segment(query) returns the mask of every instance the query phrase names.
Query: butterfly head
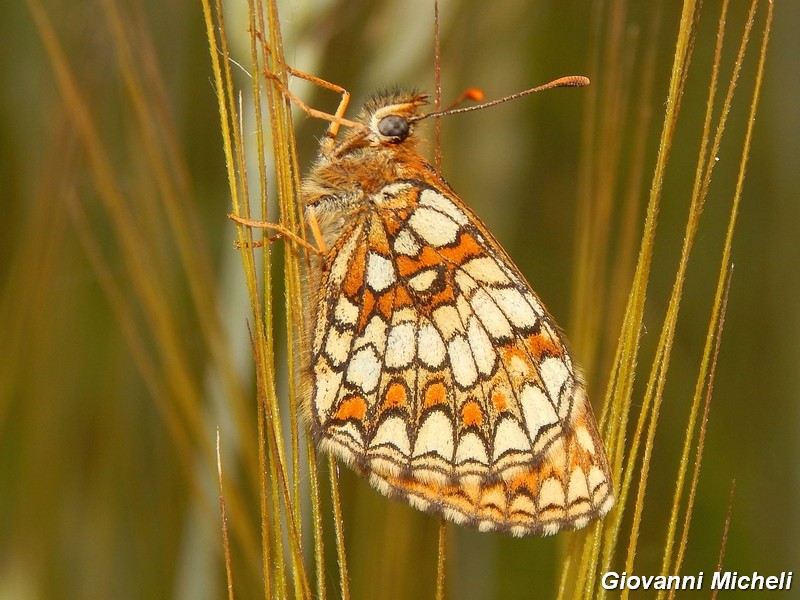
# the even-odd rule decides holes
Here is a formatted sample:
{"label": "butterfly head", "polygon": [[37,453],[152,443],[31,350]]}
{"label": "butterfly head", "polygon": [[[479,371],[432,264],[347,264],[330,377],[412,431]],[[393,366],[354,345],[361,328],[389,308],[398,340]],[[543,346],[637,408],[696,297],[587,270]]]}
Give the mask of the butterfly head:
{"label": "butterfly head", "polygon": [[414,140],[414,124],[424,116],[420,109],[427,104],[428,96],[417,92],[383,91],[368,100],[356,119],[357,126],[350,129],[336,146],[335,154],[342,155],[353,149],[366,147],[377,148],[394,148],[402,144],[411,145]]}
{"label": "butterfly head", "polygon": [[373,141],[379,144],[390,143],[402,143],[412,135],[414,123],[422,116],[420,109],[427,104],[428,96],[417,92],[384,91],[377,94],[368,101],[360,113],[358,120],[369,128]]}

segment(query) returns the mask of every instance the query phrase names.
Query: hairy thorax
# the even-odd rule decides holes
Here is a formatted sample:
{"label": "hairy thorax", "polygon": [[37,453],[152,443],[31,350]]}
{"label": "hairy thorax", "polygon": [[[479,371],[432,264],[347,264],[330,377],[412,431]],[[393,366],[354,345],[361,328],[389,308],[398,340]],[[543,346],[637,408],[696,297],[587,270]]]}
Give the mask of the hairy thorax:
{"label": "hairy thorax", "polygon": [[[387,184],[410,179],[419,179],[420,173],[434,173],[426,162],[415,150],[393,147],[370,147],[352,149],[342,156],[336,156],[333,152],[321,154],[302,187],[302,202],[306,212],[318,223],[327,247],[332,248],[345,230],[377,208],[372,200]],[[388,205],[382,204],[382,210],[391,209]]]}

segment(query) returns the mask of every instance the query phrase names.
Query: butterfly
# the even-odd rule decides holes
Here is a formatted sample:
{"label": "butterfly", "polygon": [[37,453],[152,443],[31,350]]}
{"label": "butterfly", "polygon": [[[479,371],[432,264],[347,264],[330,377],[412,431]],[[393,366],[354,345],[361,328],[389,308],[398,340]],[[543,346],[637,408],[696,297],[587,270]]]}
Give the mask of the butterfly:
{"label": "butterfly", "polygon": [[[519,536],[552,534],[563,529],[577,529],[606,514],[614,504],[612,476],[581,375],[554,320],[492,234],[418,150],[417,122],[436,113],[424,113],[427,98],[423,93],[383,91],[367,102],[355,122],[336,115],[328,135],[321,140],[318,158],[301,184],[301,204],[319,249],[311,255],[305,306],[310,311],[308,381],[304,410],[317,446],[346,463],[384,494],[462,525]],[[347,129],[339,140],[339,124]]]}

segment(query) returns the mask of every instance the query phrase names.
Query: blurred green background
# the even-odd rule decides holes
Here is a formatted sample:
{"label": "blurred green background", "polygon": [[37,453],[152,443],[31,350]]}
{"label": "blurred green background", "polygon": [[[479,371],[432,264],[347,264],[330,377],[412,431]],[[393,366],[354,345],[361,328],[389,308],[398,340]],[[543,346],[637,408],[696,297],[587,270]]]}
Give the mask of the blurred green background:
{"label": "blurred green background", "polygon": [[[235,239],[208,48],[200,0],[9,1],[1,3],[0,150],[4,213],[0,233],[0,598],[217,598],[226,595],[213,443],[219,426],[230,492],[237,596],[260,596],[255,406],[247,322],[250,316]],[[469,86],[481,87],[491,99],[570,73],[592,78],[599,110],[587,113],[587,90],[560,90],[443,121],[443,174],[495,233],[563,327],[587,373],[591,394],[599,408],[619,327],[619,312],[599,309],[600,330],[587,336],[571,311],[580,165],[592,164],[590,187],[601,180],[616,199],[632,192],[643,212],[660,131],[679,14],[679,3],[493,2],[441,1],[443,99],[447,102]],[[736,481],[725,566],[743,573],[795,570],[795,589],[779,597],[800,597],[800,402],[800,241],[800,108],[800,3],[778,1],[733,256],[735,266],[685,574],[715,570],[732,481]],[[280,4],[286,55],[292,65],[349,88],[357,105],[374,89],[397,84],[433,91],[433,9],[430,1],[295,1]],[[659,428],[636,567],[641,575],[657,572],[686,419],[705,335],[766,13],[762,2],[688,276]],[[433,597],[437,533],[436,520],[384,499],[344,468],[342,494],[353,598]],[[644,330],[642,364],[650,361],[676,267],[696,160],[721,2],[706,1],[664,189]],[[564,541],[558,538],[513,540],[450,527],[447,584],[451,598],[553,598]],[[240,64],[249,65],[245,1],[226,0],[226,26]],[[747,9],[736,1],[730,9],[721,78],[726,86]],[[301,162],[308,165],[325,125],[297,116]],[[300,84],[293,88],[320,109],[332,110],[338,98]],[[597,307],[627,293],[629,281],[603,282]],[[636,155],[636,125],[646,124],[643,150]],[[638,155],[644,157],[641,179],[632,172]],[[612,143],[595,133],[605,123]],[[246,95],[249,78],[236,69]]]}

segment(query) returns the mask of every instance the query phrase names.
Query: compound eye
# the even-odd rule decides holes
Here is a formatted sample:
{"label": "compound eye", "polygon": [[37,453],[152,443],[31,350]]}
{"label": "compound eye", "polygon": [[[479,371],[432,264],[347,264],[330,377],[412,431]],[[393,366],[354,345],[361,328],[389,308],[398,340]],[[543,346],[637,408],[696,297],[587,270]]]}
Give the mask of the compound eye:
{"label": "compound eye", "polygon": [[397,115],[388,115],[380,120],[378,124],[378,130],[380,134],[386,137],[396,138],[400,141],[404,140],[409,135],[410,129],[410,123],[404,118]]}

